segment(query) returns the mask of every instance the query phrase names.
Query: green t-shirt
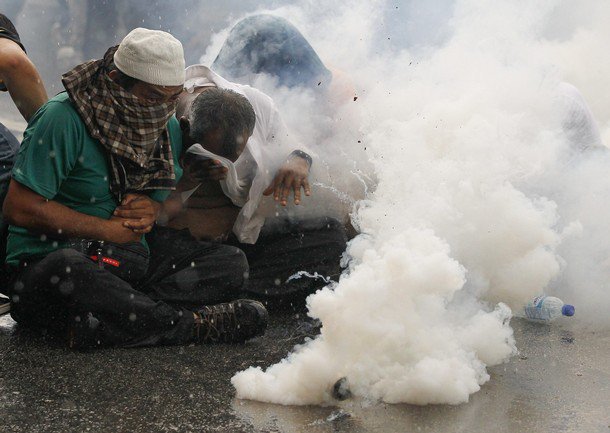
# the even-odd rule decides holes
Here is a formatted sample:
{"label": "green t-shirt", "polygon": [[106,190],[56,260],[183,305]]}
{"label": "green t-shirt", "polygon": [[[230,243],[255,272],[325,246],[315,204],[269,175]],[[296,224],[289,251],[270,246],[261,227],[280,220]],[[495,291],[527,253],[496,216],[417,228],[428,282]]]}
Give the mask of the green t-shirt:
{"label": "green t-shirt", "polygon": [[[24,133],[24,138],[14,165],[12,176],[16,181],[49,200],[53,200],[82,213],[106,219],[110,218],[118,203],[109,188],[109,166],[106,155],[101,144],[89,135],[85,125],[77,113],[66,92],[54,97],[38,110]],[[18,265],[20,260],[29,257],[43,257],[55,250],[66,246],[66,241],[49,239],[38,234],[34,234],[21,227],[10,225],[7,246],[7,264],[14,266]],[[168,123],[171,144],[173,152],[176,182],[183,174],[178,161],[182,146],[182,139],[179,123],[173,116]],[[153,199],[160,202],[166,199],[171,191],[165,190],[156,190],[148,195]]]}

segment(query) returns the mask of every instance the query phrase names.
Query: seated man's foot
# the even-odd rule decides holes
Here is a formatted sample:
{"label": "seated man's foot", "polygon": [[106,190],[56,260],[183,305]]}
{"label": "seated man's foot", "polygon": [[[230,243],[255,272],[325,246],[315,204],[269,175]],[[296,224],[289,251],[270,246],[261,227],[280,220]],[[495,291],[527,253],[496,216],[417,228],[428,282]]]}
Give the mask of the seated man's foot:
{"label": "seated man's foot", "polygon": [[268,313],[262,303],[253,300],[243,299],[228,303],[206,306],[196,312],[194,336],[196,342],[203,343],[239,343],[264,334],[268,320]]}

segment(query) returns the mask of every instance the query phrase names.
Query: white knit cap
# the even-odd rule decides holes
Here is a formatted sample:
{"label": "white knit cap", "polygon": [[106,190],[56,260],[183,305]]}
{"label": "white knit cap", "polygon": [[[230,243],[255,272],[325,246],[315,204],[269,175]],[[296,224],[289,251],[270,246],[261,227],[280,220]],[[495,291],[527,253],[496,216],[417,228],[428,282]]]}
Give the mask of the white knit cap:
{"label": "white knit cap", "polygon": [[183,85],[185,78],[185,62],[182,44],[170,34],[166,32],[141,28],[135,28],[122,41],[114,55],[115,66],[126,75],[154,85],[171,86]]}

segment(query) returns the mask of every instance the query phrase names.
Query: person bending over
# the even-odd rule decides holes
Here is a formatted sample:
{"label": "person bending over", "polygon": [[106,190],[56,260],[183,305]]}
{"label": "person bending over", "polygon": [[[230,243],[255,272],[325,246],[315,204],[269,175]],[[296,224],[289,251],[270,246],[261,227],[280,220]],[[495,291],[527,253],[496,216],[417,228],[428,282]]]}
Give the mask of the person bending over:
{"label": "person bending over", "polygon": [[[249,264],[249,277],[244,289],[248,294],[258,298],[291,298],[296,296],[302,298],[328,283],[328,278],[336,278],[340,273],[340,258],[346,247],[346,234],[340,222],[327,217],[294,219],[279,217],[266,218],[262,208],[264,195],[270,195],[282,206],[288,205],[290,195],[294,194],[294,203],[298,205],[311,192],[308,179],[313,157],[291,144],[287,131],[271,98],[254,88],[229,82],[201,64],[186,69],[185,90],[180,97],[177,112],[183,133],[185,175],[170,200],[178,211],[182,206],[186,209],[169,223],[172,228],[188,228],[197,238],[213,240],[236,246],[245,253]],[[300,271],[317,276],[312,279],[304,277]]]}
{"label": "person bending over", "polygon": [[236,23],[230,31],[211,67],[215,71],[224,77],[234,82],[256,86],[258,78],[262,76],[270,77],[278,87],[301,90],[313,90],[323,108],[327,103],[332,112],[338,106],[353,99],[356,92],[353,84],[346,73],[336,68],[331,68],[324,64],[310,43],[294,25],[282,17],[266,14],[255,14],[247,17]]}
{"label": "person bending over", "polygon": [[[15,164],[3,211],[10,223],[6,261],[13,277],[9,287],[12,305],[11,315],[20,324],[45,328],[67,338],[71,348],[110,345],[129,347],[164,344],[188,344],[194,342],[240,342],[264,333],[268,314],[260,303],[248,300],[222,303],[236,299],[247,272],[247,263],[242,251],[228,246],[199,243],[188,234],[165,228],[153,228],[163,202],[182,174],[178,161],[181,149],[181,132],[174,114],[176,101],[184,84],[184,58],[181,43],[166,32],[137,28],[128,34],[118,47],[111,47],[101,60],[85,62],[63,75],[62,81],[66,90],[49,101],[31,119]],[[223,265],[227,260],[234,264],[230,268]]]}

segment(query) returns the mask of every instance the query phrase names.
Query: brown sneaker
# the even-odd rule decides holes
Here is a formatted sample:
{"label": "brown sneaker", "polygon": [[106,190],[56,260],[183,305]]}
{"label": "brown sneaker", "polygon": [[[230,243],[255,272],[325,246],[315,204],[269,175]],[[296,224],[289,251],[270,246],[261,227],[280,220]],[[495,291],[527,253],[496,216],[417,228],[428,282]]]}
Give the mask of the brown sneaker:
{"label": "brown sneaker", "polygon": [[196,316],[194,334],[195,341],[201,343],[239,343],[264,334],[268,320],[268,314],[266,309],[260,302],[246,299],[230,302],[206,306],[195,312]]}

